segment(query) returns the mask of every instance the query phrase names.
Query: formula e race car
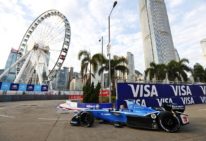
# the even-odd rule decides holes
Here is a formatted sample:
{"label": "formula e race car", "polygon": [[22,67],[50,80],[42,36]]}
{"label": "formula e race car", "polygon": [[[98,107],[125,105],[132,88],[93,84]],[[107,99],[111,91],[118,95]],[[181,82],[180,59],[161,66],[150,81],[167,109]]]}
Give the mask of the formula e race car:
{"label": "formula e race car", "polygon": [[106,109],[86,109],[82,111],[80,111],[74,115],[70,122],[71,125],[76,126],[82,126],[91,127],[93,124],[95,119],[98,119],[102,121],[107,123],[111,123],[116,127],[121,127],[126,125],[127,126],[136,128],[155,129],[162,129],[167,132],[174,132],[178,131],[181,126],[189,123],[188,115],[184,114],[183,113],[185,109],[185,106],[179,106],[174,104],[168,103],[164,103],[162,107],[157,108],[145,107],[141,106],[138,104],[136,104],[134,100],[125,100],[124,104],[120,106],[120,110]]}

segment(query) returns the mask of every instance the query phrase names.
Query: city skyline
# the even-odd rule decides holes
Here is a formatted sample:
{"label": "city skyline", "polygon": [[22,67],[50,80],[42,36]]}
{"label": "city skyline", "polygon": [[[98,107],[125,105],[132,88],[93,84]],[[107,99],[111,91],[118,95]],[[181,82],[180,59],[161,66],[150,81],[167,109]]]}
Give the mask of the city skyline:
{"label": "city skyline", "polygon": [[[80,62],[77,58],[78,51],[85,49],[89,51],[93,54],[101,51],[101,44],[98,39],[103,35],[104,37],[104,53],[106,53],[106,47],[108,40],[107,20],[109,12],[114,1],[106,0],[99,1],[95,0],[86,1],[78,0],[63,1],[57,4],[55,0],[45,1],[32,1],[24,0],[20,1],[14,0],[6,1],[0,0],[0,18],[2,19],[0,25],[1,49],[3,49],[0,54],[1,58],[7,58],[12,47],[17,49],[23,36],[27,29],[36,17],[47,10],[52,9],[56,9],[63,13],[68,19],[71,25],[71,43],[67,57],[63,66],[70,67],[75,66],[75,71],[80,71]],[[165,0],[174,44],[181,58],[186,58],[190,60],[190,66],[197,62],[205,66],[202,49],[200,45],[200,40],[206,37],[206,30],[204,27],[204,23],[206,23],[206,17],[204,14],[206,11],[206,1],[202,0],[195,1],[189,0]],[[118,0],[118,3],[111,17],[111,39],[112,47],[111,51],[112,55],[117,54],[125,57],[126,52],[132,52],[134,55],[135,69],[140,70],[142,73],[145,69],[143,51],[143,45],[140,26],[139,11],[139,0],[131,0],[129,3],[125,0]],[[4,68],[6,60],[0,62],[0,68]]]}

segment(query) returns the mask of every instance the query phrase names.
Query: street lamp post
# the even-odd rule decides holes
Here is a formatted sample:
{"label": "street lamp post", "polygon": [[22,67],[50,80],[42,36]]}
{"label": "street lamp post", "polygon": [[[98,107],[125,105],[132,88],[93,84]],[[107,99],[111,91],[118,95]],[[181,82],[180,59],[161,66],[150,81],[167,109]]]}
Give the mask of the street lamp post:
{"label": "street lamp post", "polygon": [[[104,73],[104,71],[101,75],[101,89],[105,88],[104,87],[104,75],[103,77]],[[103,57],[103,35],[100,40],[99,38],[99,42],[101,42],[101,46],[102,54]]]}
{"label": "street lamp post", "polygon": [[108,17],[108,46],[107,44],[108,49],[107,52],[108,50],[109,64],[109,69],[108,73],[109,81],[109,100],[110,104],[112,100],[111,99],[111,55],[110,50],[111,46],[110,39],[110,17],[112,13],[113,10],[117,4],[117,2],[116,0],[113,4],[113,6],[110,13]]}

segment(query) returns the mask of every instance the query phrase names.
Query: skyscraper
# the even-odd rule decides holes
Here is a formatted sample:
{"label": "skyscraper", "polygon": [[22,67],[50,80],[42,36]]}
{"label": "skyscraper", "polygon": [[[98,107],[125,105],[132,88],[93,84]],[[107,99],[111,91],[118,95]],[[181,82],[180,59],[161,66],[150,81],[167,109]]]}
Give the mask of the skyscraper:
{"label": "skyscraper", "polygon": [[151,62],[154,62],[158,64],[162,63],[166,64],[172,60],[176,60],[174,47],[171,33],[169,23],[167,12],[164,0],[140,0],[140,18],[141,22],[142,34],[144,46],[144,49],[145,65],[147,69],[149,67]]}
{"label": "skyscraper", "polygon": [[136,80],[134,79],[135,73],[134,60],[134,56],[131,52],[127,52],[127,54],[128,66],[127,64],[129,71],[127,78],[128,82],[132,82]]}
{"label": "skyscraper", "polygon": [[200,42],[203,52],[204,57],[206,58],[206,39],[202,39]]}
{"label": "skyscraper", "polygon": [[56,78],[53,80],[52,84],[52,88],[56,90],[68,90],[68,80],[69,72],[69,68],[65,67],[62,68],[64,69],[60,69],[57,74]]}
{"label": "skyscraper", "polygon": [[[6,62],[5,69],[3,70],[9,69],[7,68],[11,68],[9,67],[16,62],[17,56],[17,50],[16,50],[12,48]],[[9,70],[8,75],[7,73],[6,77],[4,77],[2,81],[11,82],[13,82],[16,76],[16,67],[13,67],[13,68]]]}
{"label": "skyscraper", "polygon": [[175,59],[178,63],[180,61],[180,57],[178,52],[176,48],[175,49],[175,58],[177,59]]}

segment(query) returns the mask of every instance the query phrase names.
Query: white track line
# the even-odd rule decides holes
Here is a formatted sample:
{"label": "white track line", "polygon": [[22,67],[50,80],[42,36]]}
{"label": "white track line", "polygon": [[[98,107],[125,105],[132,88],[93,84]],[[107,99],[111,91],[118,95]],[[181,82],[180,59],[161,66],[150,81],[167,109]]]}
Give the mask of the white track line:
{"label": "white track line", "polygon": [[197,111],[206,111],[206,109],[200,109]]}
{"label": "white track line", "polygon": [[14,116],[2,115],[0,115],[0,117],[9,118],[16,118]]}
{"label": "white track line", "polygon": [[47,120],[56,121],[58,119],[56,118],[37,118],[40,120]]}
{"label": "white track line", "polygon": [[52,118],[38,118],[38,120],[43,120],[54,121],[58,120],[59,121],[67,121],[69,119],[64,119]]}

